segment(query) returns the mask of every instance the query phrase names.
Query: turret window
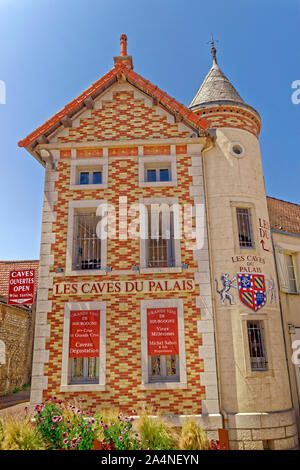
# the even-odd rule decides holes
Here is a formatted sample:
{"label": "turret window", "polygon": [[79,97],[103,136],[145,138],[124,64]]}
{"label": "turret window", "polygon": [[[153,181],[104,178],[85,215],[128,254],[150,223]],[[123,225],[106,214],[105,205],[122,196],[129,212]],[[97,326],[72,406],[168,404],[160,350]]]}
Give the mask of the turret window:
{"label": "turret window", "polygon": [[251,213],[250,209],[244,208],[236,208],[236,212],[238,228],[238,232],[239,242],[240,248],[254,248],[254,242],[252,226],[252,222]]}
{"label": "turret window", "polygon": [[265,370],[268,368],[267,363],[266,351],[265,350],[264,334],[263,329],[264,331],[263,321],[248,321],[247,324],[248,336],[250,357],[251,363],[251,370]]}

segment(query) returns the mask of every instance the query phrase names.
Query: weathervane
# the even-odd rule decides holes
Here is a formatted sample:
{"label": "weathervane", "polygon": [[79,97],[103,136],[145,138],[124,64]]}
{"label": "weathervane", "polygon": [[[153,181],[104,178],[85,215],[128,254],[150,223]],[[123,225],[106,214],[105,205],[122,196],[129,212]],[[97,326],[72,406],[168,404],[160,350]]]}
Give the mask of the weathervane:
{"label": "weathervane", "polygon": [[215,43],[219,42],[218,40],[214,40],[213,35],[211,32],[211,40],[207,42],[207,44],[211,44],[211,53],[213,58],[213,62],[217,64],[216,52]]}

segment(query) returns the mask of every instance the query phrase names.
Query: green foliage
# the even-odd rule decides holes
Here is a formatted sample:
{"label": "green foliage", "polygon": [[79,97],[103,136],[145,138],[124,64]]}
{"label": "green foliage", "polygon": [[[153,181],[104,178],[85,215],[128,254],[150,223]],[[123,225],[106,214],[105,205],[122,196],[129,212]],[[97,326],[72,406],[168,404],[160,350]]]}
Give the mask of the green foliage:
{"label": "green foliage", "polygon": [[211,450],[211,444],[205,432],[196,423],[194,418],[189,418],[191,419],[186,420],[182,428],[179,446],[181,450]]}
{"label": "green foliage", "polygon": [[165,450],[176,449],[178,441],[178,436],[174,428],[159,417],[154,418],[149,416],[145,413],[143,413],[137,423],[137,428],[141,437],[144,446],[147,447],[158,450]]}
{"label": "green foliage", "polygon": [[112,450],[140,450],[142,447],[138,434],[134,434],[132,427],[133,420],[135,419],[124,416],[121,412],[117,416],[116,412],[106,413],[101,416],[97,417],[99,421],[100,426],[97,437],[105,443]]}
{"label": "green foliage", "polygon": [[49,449],[62,449],[69,450],[73,449],[80,450],[88,450],[92,449],[93,443],[97,433],[97,423],[95,419],[84,415],[81,409],[75,406],[54,398],[48,400],[35,408],[36,415],[35,418],[37,428],[45,440]]}
{"label": "green foliage", "polygon": [[33,425],[29,418],[26,418],[22,420],[15,418],[9,418],[1,423],[2,443],[1,441],[0,446],[1,450],[44,450],[45,447],[42,436],[40,435],[38,431]]}

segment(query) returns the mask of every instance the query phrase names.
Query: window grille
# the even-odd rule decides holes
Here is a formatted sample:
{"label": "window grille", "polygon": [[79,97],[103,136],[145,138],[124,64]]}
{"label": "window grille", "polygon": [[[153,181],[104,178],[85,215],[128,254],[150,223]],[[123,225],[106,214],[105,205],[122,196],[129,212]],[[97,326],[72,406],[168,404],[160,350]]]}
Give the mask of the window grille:
{"label": "window grille", "polygon": [[101,242],[96,233],[97,225],[101,218],[95,214],[85,214],[79,213],[75,214],[74,221],[73,260],[73,269],[76,270],[97,269],[101,269]]}
{"label": "window grille", "polygon": [[249,345],[251,365],[251,370],[267,370],[267,366],[268,362],[267,361],[264,342],[263,325],[263,321],[248,321],[247,324]]}
{"label": "window grille", "polygon": [[243,208],[237,208],[236,210],[238,227],[239,241],[240,247],[243,248],[250,248],[254,246],[253,237],[252,227],[251,214],[249,209]]}
{"label": "window grille", "polygon": [[148,209],[148,234],[147,243],[148,247],[147,254],[147,267],[174,267],[175,265],[174,229],[174,215],[172,211],[152,211],[150,206]]}

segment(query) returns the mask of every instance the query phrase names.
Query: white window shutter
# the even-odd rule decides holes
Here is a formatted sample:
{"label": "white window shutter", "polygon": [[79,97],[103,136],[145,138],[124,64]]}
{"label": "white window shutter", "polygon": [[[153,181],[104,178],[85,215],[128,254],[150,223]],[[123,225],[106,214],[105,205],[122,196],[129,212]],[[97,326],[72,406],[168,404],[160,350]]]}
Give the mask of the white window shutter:
{"label": "white window shutter", "polygon": [[284,292],[289,292],[289,282],[288,271],[284,254],[284,250],[279,246],[275,246],[275,253],[277,265],[279,279],[280,285],[280,289]]}

